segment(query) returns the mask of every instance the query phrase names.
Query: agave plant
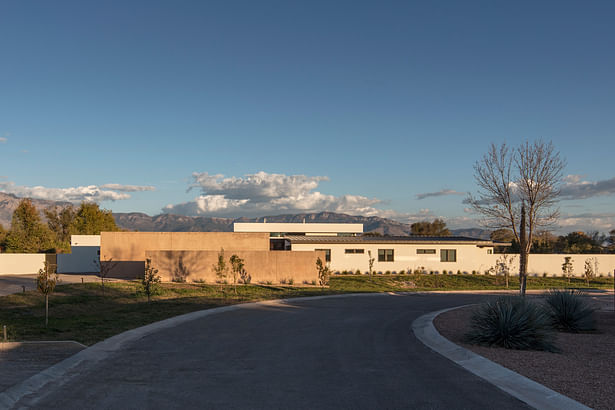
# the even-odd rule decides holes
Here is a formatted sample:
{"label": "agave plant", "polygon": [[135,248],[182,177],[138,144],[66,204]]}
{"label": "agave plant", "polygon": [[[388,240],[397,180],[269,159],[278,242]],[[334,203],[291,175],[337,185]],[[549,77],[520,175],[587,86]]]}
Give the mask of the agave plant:
{"label": "agave plant", "polygon": [[473,344],[504,347],[510,349],[558,351],[553,341],[554,340],[550,318],[548,314],[541,307],[518,296],[504,296],[483,304],[476,309],[472,316],[470,329],[466,336],[467,341]]}
{"label": "agave plant", "polygon": [[560,330],[570,332],[575,332],[591,330],[595,330],[595,321],[594,314],[595,310],[588,302],[585,293],[579,290],[573,289],[557,290],[559,289],[550,289],[545,296],[545,300],[553,326]]}

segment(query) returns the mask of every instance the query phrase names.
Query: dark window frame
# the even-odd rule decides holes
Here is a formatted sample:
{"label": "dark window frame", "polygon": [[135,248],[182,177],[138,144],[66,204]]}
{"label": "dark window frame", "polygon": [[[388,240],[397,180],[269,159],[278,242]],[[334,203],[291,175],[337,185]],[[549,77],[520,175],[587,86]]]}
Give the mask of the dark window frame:
{"label": "dark window frame", "polygon": [[440,252],[440,261],[443,262],[456,262],[457,258],[456,249],[441,249]]}
{"label": "dark window frame", "polygon": [[418,254],[436,254],[436,249],[417,249],[416,252]]}
{"label": "dark window frame", "polygon": [[356,248],[348,248],[350,249],[345,249],[345,254],[364,254],[365,252],[365,250],[364,249]]}
{"label": "dark window frame", "polygon": [[394,262],[394,249],[378,249],[378,262]]}
{"label": "dark window frame", "polygon": [[315,249],[315,251],[324,251],[325,253],[325,262],[331,262],[331,249]]}

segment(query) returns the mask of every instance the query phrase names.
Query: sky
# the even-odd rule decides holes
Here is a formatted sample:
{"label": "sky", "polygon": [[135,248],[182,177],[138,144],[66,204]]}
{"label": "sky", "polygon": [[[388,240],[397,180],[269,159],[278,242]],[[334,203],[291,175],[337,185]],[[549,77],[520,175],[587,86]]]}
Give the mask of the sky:
{"label": "sky", "polygon": [[172,213],[190,215],[231,217],[326,211],[389,217],[405,223],[442,217],[451,228],[480,226],[464,199],[477,190],[473,167],[493,143],[514,145],[536,140],[551,141],[566,163],[556,232],[615,230],[615,23],[615,1],[518,1],[257,1],[33,1],[5,0],[0,1],[0,191],[21,196],[76,202],[90,200],[116,212]]}

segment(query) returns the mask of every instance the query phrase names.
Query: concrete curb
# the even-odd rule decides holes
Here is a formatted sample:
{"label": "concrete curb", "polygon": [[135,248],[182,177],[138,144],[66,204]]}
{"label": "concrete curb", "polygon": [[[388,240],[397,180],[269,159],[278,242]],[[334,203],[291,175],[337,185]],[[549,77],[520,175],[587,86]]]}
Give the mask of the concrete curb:
{"label": "concrete curb", "polygon": [[412,324],[412,329],[416,337],[429,348],[518,399],[537,409],[553,410],[568,409],[590,409],[590,408],[572,399],[554,391],[536,382],[453,343],[439,334],[433,323],[434,318],[442,313],[463,307],[459,306],[426,314],[416,319]]}
{"label": "concrete curb", "polygon": [[315,300],[332,298],[388,296],[388,293],[357,293],[351,294],[312,296],[244,303],[192,312],[153,323],[121,333],[95,344],[15,385],[0,393],[0,408],[5,409],[13,408],[18,402],[27,396],[36,393],[50,383],[56,383],[56,388],[64,384],[78,375],[77,367],[81,365],[89,367],[107,358],[127,344],[138,340],[153,333],[208,316],[237,310],[265,306],[274,306],[304,300]]}

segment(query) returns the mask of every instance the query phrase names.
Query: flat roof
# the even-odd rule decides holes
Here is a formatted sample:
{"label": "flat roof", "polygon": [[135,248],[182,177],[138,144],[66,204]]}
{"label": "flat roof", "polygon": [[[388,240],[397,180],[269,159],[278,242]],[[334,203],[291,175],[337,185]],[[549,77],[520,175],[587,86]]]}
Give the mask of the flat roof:
{"label": "flat roof", "polygon": [[255,232],[304,233],[352,233],[356,234],[363,233],[363,224],[339,223],[234,223],[234,232]]}
{"label": "flat roof", "polygon": [[511,243],[497,242],[489,240],[459,236],[424,236],[420,235],[406,236],[367,236],[345,237],[317,236],[309,236],[287,235],[285,238],[291,241],[291,243],[304,244],[398,244],[473,244],[479,246],[507,246]]}

